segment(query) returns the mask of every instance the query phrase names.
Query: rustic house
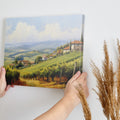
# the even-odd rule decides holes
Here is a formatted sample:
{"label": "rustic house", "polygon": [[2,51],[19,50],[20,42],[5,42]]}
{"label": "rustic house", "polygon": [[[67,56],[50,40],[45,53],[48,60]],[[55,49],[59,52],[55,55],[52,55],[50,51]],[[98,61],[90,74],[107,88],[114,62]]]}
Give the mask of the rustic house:
{"label": "rustic house", "polygon": [[83,42],[82,42],[78,40],[74,40],[74,41],[70,43],[71,52],[72,51],[77,50],[75,51],[80,50],[82,51],[83,49]]}
{"label": "rustic house", "polygon": [[48,58],[44,55],[42,58],[43,61],[47,60]]}
{"label": "rustic house", "polygon": [[28,66],[30,63],[30,61],[26,60],[22,60],[21,62],[24,66]]}
{"label": "rustic house", "polygon": [[82,42],[78,40],[73,40],[75,41],[70,42],[69,46],[65,47],[63,51],[63,53],[67,53],[71,51],[80,51],[78,50],[83,51],[83,42]]}
{"label": "rustic house", "polygon": [[63,53],[63,54],[66,53],[70,52],[70,47],[68,46],[64,48]]}

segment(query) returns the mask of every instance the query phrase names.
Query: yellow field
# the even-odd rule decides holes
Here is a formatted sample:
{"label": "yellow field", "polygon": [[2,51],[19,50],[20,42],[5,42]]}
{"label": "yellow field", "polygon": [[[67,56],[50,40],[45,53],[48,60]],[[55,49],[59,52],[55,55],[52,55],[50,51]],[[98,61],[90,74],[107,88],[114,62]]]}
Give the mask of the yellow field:
{"label": "yellow field", "polygon": [[21,78],[20,82],[24,83],[23,84],[23,85],[32,86],[40,87],[53,88],[65,88],[65,84],[58,84],[60,83],[50,81],[50,82],[43,81],[33,80],[29,79],[25,79]]}

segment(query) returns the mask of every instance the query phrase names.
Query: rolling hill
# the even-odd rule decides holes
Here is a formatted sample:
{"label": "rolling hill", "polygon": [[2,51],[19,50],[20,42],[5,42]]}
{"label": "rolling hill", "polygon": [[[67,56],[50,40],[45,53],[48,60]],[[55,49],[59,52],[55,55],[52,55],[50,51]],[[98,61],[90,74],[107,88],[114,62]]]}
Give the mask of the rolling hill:
{"label": "rolling hill", "polygon": [[[25,75],[23,74],[28,74],[29,72],[29,74],[40,70],[42,68],[51,67],[52,66],[56,66],[57,64],[66,63],[74,62],[74,60],[79,60],[81,62],[80,52],[70,52],[69,54],[65,54],[61,56],[59,56],[55,58],[50,59],[46,61],[44,61],[38,64],[31,66],[30,67],[19,70],[21,76]],[[81,55],[82,57],[82,52]]]}

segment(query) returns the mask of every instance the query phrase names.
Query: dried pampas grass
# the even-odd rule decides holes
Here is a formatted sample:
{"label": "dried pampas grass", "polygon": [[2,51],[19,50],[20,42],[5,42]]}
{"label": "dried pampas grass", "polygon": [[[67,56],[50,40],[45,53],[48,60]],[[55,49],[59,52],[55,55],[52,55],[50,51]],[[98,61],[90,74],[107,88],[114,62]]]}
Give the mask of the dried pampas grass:
{"label": "dried pampas grass", "polygon": [[114,74],[113,69],[113,65],[112,61],[109,60],[109,56],[107,46],[105,41],[104,44],[104,50],[105,58],[102,65],[103,65],[102,68],[102,73],[100,70],[95,64],[96,63],[92,62],[92,64],[91,64],[94,76],[97,78],[97,85],[98,91],[95,90],[95,92],[96,92],[98,96],[103,109],[103,111],[107,119],[108,120],[120,120],[120,113],[119,115],[120,109],[120,48],[119,39],[117,43],[118,49],[118,65],[117,70]]}
{"label": "dried pampas grass", "polygon": [[[79,85],[79,88],[76,88],[78,90],[79,94],[78,95],[80,99],[82,106],[84,114],[85,120],[91,120],[91,113],[87,101],[86,101],[86,98],[83,89],[81,85]],[[80,88],[80,89],[79,89]]]}

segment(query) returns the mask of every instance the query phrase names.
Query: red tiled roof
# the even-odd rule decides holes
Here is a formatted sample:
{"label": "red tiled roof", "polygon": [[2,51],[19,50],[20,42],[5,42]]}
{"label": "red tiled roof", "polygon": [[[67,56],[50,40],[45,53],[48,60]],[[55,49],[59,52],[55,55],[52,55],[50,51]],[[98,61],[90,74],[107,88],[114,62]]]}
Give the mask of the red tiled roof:
{"label": "red tiled roof", "polygon": [[81,44],[84,43],[78,40],[75,40],[70,43],[72,44]]}
{"label": "red tiled roof", "polygon": [[14,64],[9,64],[10,66],[14,66]]}
{"label": "red tiled roof", "polygon": [[70,49],[69,45],[68,47],[65,47],[64,50],[70,50]]}
{"label": "red tiled roof", "polygon": [[50,57],[53,57],[55,55],[51,54],[50,53]]}
{"label": "red tiled roof", "polygon": [[34,61],[31,61],[33,62],[29,62],[32,64],[34,64]]}
{"label": "red tiled roof", "polygon": [[46,55],[43,55],[43,57],[46,57]]}
{"label": "red tiled roof", "polygon": [[31,63],[27,60],[24,60],[21,62],[26,63]]}

